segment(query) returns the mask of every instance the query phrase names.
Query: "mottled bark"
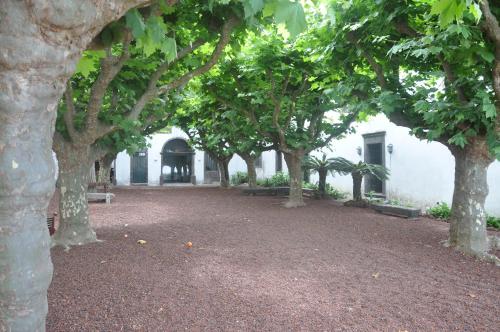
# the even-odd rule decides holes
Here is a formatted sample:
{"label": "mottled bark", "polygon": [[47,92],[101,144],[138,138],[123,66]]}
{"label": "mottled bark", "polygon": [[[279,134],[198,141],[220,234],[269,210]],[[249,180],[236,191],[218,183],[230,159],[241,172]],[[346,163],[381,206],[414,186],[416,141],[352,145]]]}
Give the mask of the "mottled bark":
{"label": "mottled bark", "polygon": [[73,0],[59,1],[39,0],[35,1],[1,0],[0,6],[0,250],[0,331],[44,331],[47,308],[46,292],[52,276],[52,265],[50,259],[50,240],[46,224],[46,211],[54,189],[54,164],[51,154],[52,140],[57,105],[62,96],[66,82],[73,72],[82,52],[98,32],[108,23],[120,17],[131,7],[148,2],[144,0]]}
{"label": "mottled bark", "polygon": [[362,183],[363,175],[358,172],[353,172],[351,174],[353,181],[353,200],[356,201],[361,201],[362,199],[361,187]]}
{"label": "mottled bark", "polygon": [[98,180],[99,182],[108,186],[108,188],[111,187],[111,167],[113,162],[116,158],[116,154],[112,153],[105,155],[99,159],[99,169]]}
{"label": "mottled bark", "polygon": [[484,207],[486,198],[488,194],[487,173],[487,169],[493,160],[489,153],[486,140],[478,137],[471,140],[463,149],[456,147],[451,147],[450,149],[455,158],[455,179],[448,244],[467,254],[482,256],[488,251],[488,243],[486,229],[486,213]]}
{"label": "mottled bark", "polygon": [[326,197],[326,184],[327,170],[325,169],[320,169],[318,172],[319,180],[318,185],[318,189],[319,193],[322,198]]}
{"label": "mottled bark", "polygon": [[295,150],[293,153],[283,152],[284,156],[288,169],[290,180],[290,192],[288,201],[285,203],[285,207],[291,208],[292,207],[299,207],[305,205],[303,198],[302,185],[303,187],[303,179],[302,164],[304,156],[304,152],[301,150]]}
{"label": "mottled bark", "polygon": [[53,145],[57,154],[59,163],[59,225],[52,239],[54,245],[60,245],[65,247],[69,247],[75,245],[81,245],[98,241],[95,233],[91,228],[88,210],[87,191],[90,173],[89,170],[93,165],[94,159],[89,146],[76,146],[65,141],[62,145]]}
{"label": "mottled bark", "polygon": [[224,188],[228,188],[230,185],[229,169],[228,165],[229,165],[230,158],[223,158],[221,159],[217,159],[220,177],[220,186]]}
{"label": "mottled bark", "polygon": [[255,162],[256,158],[254,156],[241,154],[243,155],[239,155],[241,156],[245,162],[247,166],[248,184],[249,188],[255,188],[257,185],[257,179],[255,166]]}

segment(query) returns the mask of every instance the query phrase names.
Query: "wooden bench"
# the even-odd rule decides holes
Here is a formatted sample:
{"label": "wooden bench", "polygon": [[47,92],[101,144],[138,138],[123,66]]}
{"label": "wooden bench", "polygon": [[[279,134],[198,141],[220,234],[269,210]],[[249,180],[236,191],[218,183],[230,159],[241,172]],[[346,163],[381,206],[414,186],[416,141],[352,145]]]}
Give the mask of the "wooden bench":
{"label": "wooden bench", "polygon": [[377,204],[371,204],[371,207],[376,211],[385,214],[402,217],[412,219],[418,218],[421,214],[421,210],[416,208],[412,208],[393,205]]}
{"label": "wooden bench", "polygon": [[[257,195],[272,196],[288,196],[290,192],[290,187],[260,187],[258,188],[245,188],[242,190],[243,194],[255,196]],[[316,197],[316,190],[303,188],[303,196],[310,197]]]}
{"label": "wooden bench", "polygon": [[87,198],[88,202],[99,202],[104,201],[107,203],[105,204],[110,204],[112,199],[116,196],[112,193],[87,193]]}

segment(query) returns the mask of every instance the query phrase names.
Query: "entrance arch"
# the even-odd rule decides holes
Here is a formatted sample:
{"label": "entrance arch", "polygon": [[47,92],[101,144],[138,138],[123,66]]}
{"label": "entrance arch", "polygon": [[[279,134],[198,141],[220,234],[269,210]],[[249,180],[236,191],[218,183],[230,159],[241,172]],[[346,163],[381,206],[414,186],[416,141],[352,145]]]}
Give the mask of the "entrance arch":
{"label": "entrance arch", "polygon": [[193,181],[192,179],[194,172],[194,151],[189,146],[185,140],[181,138],[175,138],[167,141],[164,145],[162,149],[160,184],[167,183],[188,183]]}

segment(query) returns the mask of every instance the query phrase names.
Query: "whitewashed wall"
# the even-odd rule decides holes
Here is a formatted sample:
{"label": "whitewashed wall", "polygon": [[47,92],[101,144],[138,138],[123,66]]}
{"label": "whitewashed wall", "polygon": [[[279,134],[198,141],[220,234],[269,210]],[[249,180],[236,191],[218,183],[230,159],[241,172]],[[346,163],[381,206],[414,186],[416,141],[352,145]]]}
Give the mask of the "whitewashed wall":
{"label": "whitewashed wall", "polygon": [[[363,134],[386,131],[385,145],[393,144],[393,153],[389,154],[386,147],[385,152],[386,165],[390,170],[391,174],[389,179],[386,183],[387,198],[410,202],[419,207],[425,208],[433,205],[440,201],[444,201],[451,205],[454,183],[454,158],[446,147],[439,143],[422,141],[410,135],[407,128],[394,125],[383,115],[379,115],[366,122],[356,125],[356,133],[338,141],[333,141],[331,145],[332,151],[324,150],[329,157],[341,156],[355,162],[362,160],[364,150],[360,156],[356,152],[357,147],[364,148]],[[493,215],[500,215],[500,163],[497,161],[492,164],[488,171],[488,183],[491,190],[486,202],[486,210]],[[352,180],[350,176],[337,176],[328,176],[328,182],[338,188],[348,192],[352,192]],[[312,178],[317,182],[317,175]],[[321,152],[314,153],[320,157]]]}
{"label": "whitewashed wall", "polygon": [[[386,147],[385,152],[386,166],[391,170],[391,177],[386,183],[387,198],[405,201],[422,208],[432,206],[439,201],[444,201],[451,205],[454,182],[454,159],[446,147],[439,143],[422,141],[410,135],[407,128],[397,126],[389,122],[385,116],[379,115],[355,126],[357,132],[337,141],[333,141],[330,147],[313,153],[320,156],[324,150],[329,157],[341,156],[355,162],[362,160],[363,150],[360,157],[357,152],[357,147],[364,148],[363,134],[386,131],[385,145],[393,144],[393,153],[389,154]],[[161,158],[160,153],[165,142],[174,138],[182,138],[187,140],[187,135],[178,128],[173,128],[170,134],[156,134],[148,141],[152,145],[148,150],[148,185],[159,185]],[[491,190],[486,202],[486,208],[489,214],[500,216],[500,162],[497,161],[490,166],[488,173],[488,183]],[[116,165],[116,176],[118,185],[130,185],[130,158],[126,152],[122,152],[117,156]],[[263,155],[263,167],[256,170],[259,178],[271,177],[275,173],[276,165],[275,151],[265,151]],[[348,192],[352,192],[352,180],[350,176],[328,175],[328,182],[340,189]],[[204,152],[197,150],[195,154],[195,166],[194,173],[198,184],[202,184],[204,179]],[[240,157],[235,155],[229,165],[230,176],[239,171],[246,172],[246,164]],[[283,171],[287,171],[286,163],[282,159]],[[317,175],[313,174],[311,178],[313,182],[317,180]]]}

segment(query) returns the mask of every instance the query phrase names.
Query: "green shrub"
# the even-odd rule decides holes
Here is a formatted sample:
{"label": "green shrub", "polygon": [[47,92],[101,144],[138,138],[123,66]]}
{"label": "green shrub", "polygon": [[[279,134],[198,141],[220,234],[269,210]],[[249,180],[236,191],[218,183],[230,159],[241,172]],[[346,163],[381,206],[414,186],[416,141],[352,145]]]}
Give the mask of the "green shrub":
{"label": "green shrub", "polygon": [[348,195],[348,194],[335,188],[329,184],[327,182],[326,184],[326,193],[331,197],[334,199],[338,200],[341,199],[345,199]]}
{"label": "green shrub", "polygon": [[491,216],[487,216],[487,225],[488,227],[492,227],[498,229],[500,229],[500,218],[498,217]]}
{"label": "green shrub", "polygon": [[237,172],[237,173],[232,175],[231,178],[231,184],[235,185],[239,185],[244,183],[248,183],[248,174],[245,172]]}
{"label": "green shrub", "polygon": [[287,173],[279,172],[278,172],[270,178],[267,178],[262,181],[260,185],[264,186],[265,187],[284,187],[289,186],[289,177]]}
{"label": "green shrub", "polygon": [[303,188],[305,189],[318,190],[318,185],[316,184],[311,183],[307,182],[304,182],[303,184]]}
{"label": "green shrub", "polygon": [[432,216],[439,219],[447,219],[450,217],[451,213],[451,208],[444,202],[438,202],[435,206],[428,209],[427,212]]}

